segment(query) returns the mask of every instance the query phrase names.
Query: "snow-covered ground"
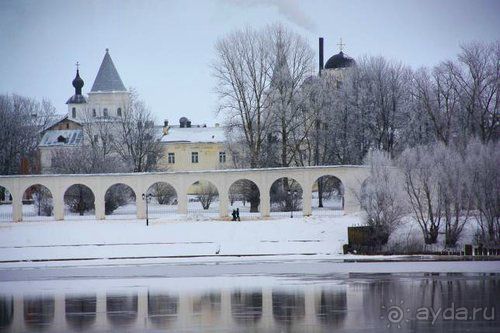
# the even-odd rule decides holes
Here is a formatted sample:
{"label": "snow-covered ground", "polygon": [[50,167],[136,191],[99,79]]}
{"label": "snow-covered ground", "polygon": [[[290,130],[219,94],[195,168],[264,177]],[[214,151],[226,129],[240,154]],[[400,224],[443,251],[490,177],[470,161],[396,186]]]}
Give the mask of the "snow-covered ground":
{"label": "snow-covered ground", "polygon": [[147,228],[144,220],[60,221],[7,223],[0,224],[0,261],[45,260],[63,259],[118,258],[140,257],[145,258],[183,256],[216,256],[241,255],[285,255],[340,254],[343,246],[347,241],[347,226],[360,223],[358,215],[302,218],[272,218],[265,220],[252,220],[237,222],[209,220],[203,220],[189,214],[180,220],[162,219],[153,220]]}

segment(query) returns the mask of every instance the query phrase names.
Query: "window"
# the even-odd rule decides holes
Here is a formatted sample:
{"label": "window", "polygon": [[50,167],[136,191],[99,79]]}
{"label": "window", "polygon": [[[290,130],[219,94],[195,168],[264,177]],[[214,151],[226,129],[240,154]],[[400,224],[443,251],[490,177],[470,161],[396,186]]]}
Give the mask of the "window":
{"label": "window", "polygon": [[76,109],[74,106],[72,109],[72,118],[76,118]]}
{"label": "window", "polygon": [[226,153],[224,152],[219,152],[219,163],[225,163],[226,161]]}
{"label": "window", "polygon": [[69,123],[66,123],[66,129],[69,129]]}
{"label": "window", "polygon": [[117,110],[117,115],[118,117],[122,117],[122,110],[123,109],[119,108]]}
{"label": "window", "polygon": [[105,108],[103,110],[103,115],[106,119],[108,116],[108,110],[109,109]]}
{"label": "window", "polygon": [[97,117],[96,109],[93,109],[92,112],[93,117]]}
{"label": "window", "polygon": [[175,153],[168,153],[168,163],[171,164],[175,164]]}
{"label": "window", "polygon": [[198,153],[199,152],[192,152],[192,163],[197,163],[199,162]]}

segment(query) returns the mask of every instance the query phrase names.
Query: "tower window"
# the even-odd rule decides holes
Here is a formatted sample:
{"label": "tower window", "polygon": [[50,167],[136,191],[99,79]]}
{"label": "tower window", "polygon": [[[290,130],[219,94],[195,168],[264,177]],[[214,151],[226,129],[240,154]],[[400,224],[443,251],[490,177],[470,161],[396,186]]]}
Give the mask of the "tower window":
{"label": "tower window", "polygon": [[226,163],[226,153],[224,152],[219,152],[219,162],[222,163]]}
{"label": "tower window", "polygon": [[74,106],[72,109],[72,118],[76,118],[76,109]]}
{"label": "tower window", "polygon": [[108,116],[108,110],[109,109],[105,108],[103,110],[103,115],[106,119]]}
{"label": "tower window", "polygon": [[199,152],[192,152],[192,163],[197,163],[199,162],[198,153]]}
{"label": "tower window", "polygon": [[118,117],[122,117],[122,110],[123,109],[119,108],[117,110],[117,115]]}
{"label": "tower window", "polygon": [[168,153],[168,163],[171,164],[175,164],[175,153]]}
{"label": "tower window", "polygon": [[92,112],[93,117],[96,117],[97,116],[96,109],[93,109]]}

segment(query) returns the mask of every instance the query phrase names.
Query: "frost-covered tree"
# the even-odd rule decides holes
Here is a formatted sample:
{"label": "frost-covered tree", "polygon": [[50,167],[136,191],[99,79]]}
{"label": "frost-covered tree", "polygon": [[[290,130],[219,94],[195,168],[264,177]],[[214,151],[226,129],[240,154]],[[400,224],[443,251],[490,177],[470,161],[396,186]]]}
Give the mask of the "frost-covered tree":
{"label": "frost-covered tree", "polygon": [[486,144],[482,144],[476,140],[474,140],[468,144],[466,151],[466,164],[468,173],[470,178],[473,204],[477,212],[476,216],[479,224],[481,242],[498,245],[500,241],[500,145],[498,142]]}
{"label": "frost-covered tree", "polygon": [[383,243],[389,236],[402,222],[403,217],[409,212],[403,186],[403,181],[402,176],[387,153],[382,151],[373,151],[367,157],[366,162],[370,167],[370,175],[363,185],[362,192],[359,196],[361,207],[366,213],[366,223],[374,228],[376,234],[375,239]]}
{"label": "frost-covered tree", "polygon": [[[40,137],[40,133],[49,123],[55,113],[55,109],[49,101],[45,100],[39,102],[31,98],[15,95],[11,95],[5,94],[0,96],[0,174],[14,174],[22,172],[36,172],[36,150]],[[21,170],[21,160],[29,161],[30,170]]]}
{"label": "frost-covered tree", "polygon": [[443,214],[443,204],[440,192],[438,179],[435,171],[436,163],[435,147],[431,146],[419,146],[404,151],[399,158],[398,163],[400,169],[403,174],[403,185],[409,201],[412,212],[412,217],[418,224],[423,234],[424,240],[426,244],[436,244],[442,220]]}

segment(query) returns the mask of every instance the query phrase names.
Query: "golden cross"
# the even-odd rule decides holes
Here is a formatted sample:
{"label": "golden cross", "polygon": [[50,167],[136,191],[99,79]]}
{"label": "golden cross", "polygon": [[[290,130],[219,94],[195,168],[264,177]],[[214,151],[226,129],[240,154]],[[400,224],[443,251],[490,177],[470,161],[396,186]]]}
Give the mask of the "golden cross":
{"label": "golden cross", "polygon": [[342,43],[342,38],[340,38],[340,42],[337,44],[339,47],[341,53],[343,50],[343,46],[347,45],[344,43]]}

